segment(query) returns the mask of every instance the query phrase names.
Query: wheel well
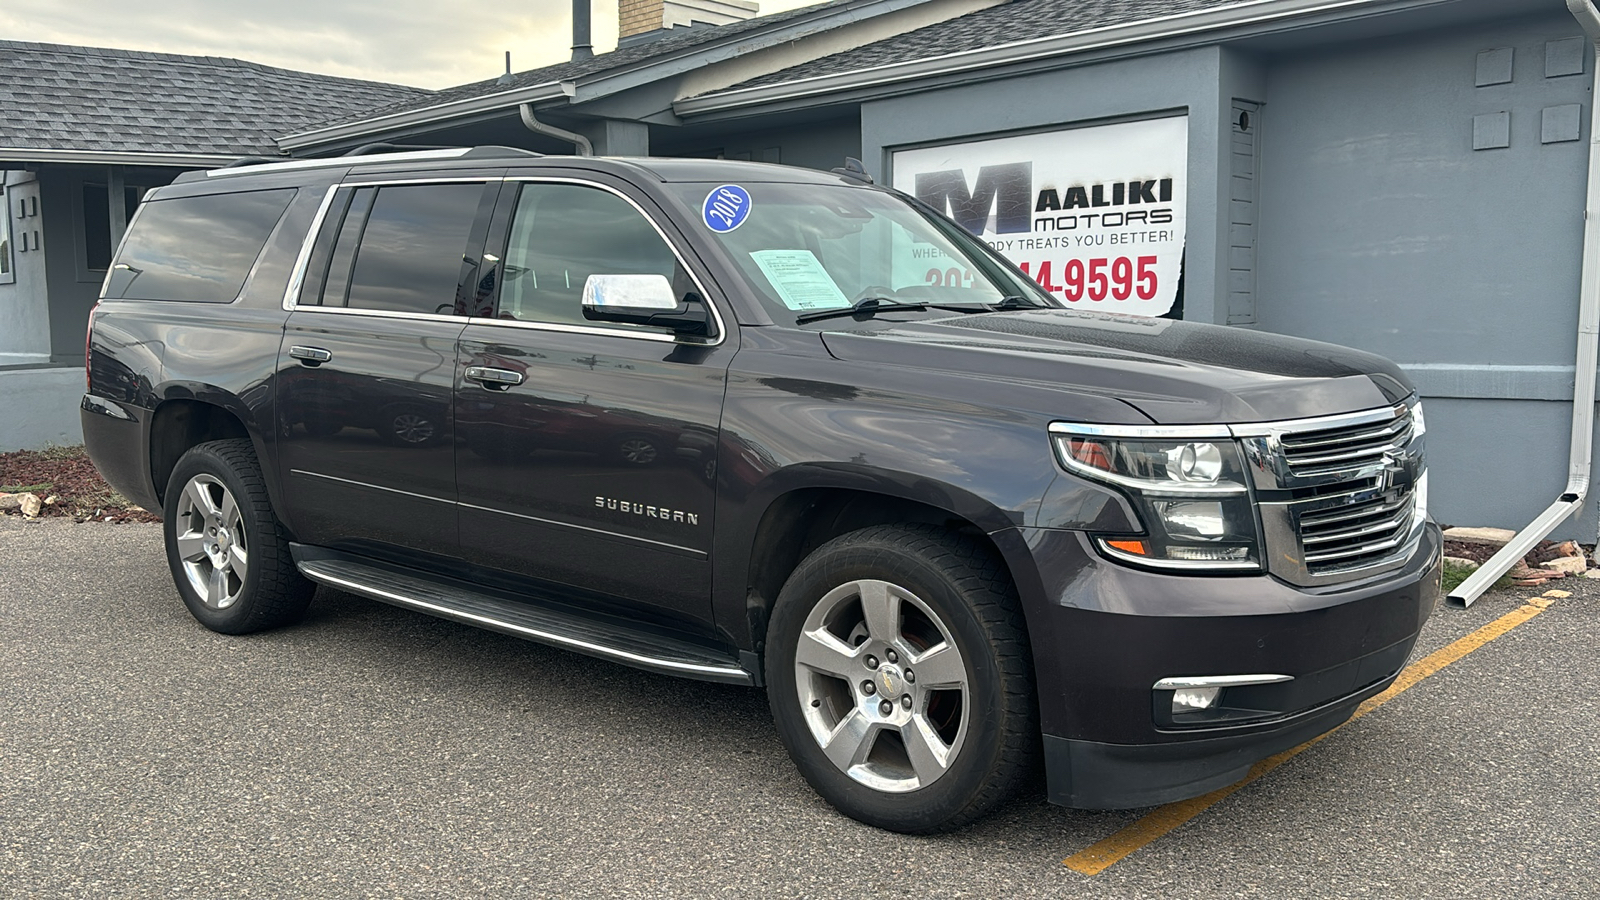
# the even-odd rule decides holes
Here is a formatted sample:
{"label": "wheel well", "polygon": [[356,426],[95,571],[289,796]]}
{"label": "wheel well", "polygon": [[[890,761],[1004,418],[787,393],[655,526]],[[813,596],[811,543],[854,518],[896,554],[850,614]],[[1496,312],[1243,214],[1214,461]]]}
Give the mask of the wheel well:
{"label": "wheel well", "polygon": [[173,400],[162,404],[155,411],[151,431],[150,464],[153,483],[157,497],[163,501],[168,480],[179,459],[192,447],[209,441],[249,437],[247,429],[235,414],[219,406],[194,400]]}
{"label": "wheel well", "polygon": [[871,526],[886,524],[932,524],[972,538],[993,552],[1004,564],[1002,555],[988,535],[970,521],[949,511],[918,502],[870,492],[841,489],[814,488],[797,490],[780,497],[768,507],[758,526],[752,546],[746,598],[748,620],[756,650],[761,652],[770,612],[785,582],[806,556],[834,537]]}

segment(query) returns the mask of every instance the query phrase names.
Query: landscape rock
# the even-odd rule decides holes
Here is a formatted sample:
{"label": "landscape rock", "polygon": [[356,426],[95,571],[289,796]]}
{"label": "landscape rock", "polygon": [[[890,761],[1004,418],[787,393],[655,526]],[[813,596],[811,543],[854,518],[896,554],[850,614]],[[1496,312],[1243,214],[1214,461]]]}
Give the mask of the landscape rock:
{"label": "landscape rock", "polygon": [[1444,531],[1443,536],[1445,540],[1493,546],[1503,546],[1511,541],[1517,533],[1509,529],[1480,527],[1454,527]]}
{"label": "landscape rock", "polygon": [[1567,541],[1558,545],[1555,549],[1557,555],[1567,557],[1582,557],[1584,553],[1580,546],[1574,541]]}
{"label": "landscape rock", "polygon": [[1480,563],[1474,560],[1463,557],[1459,557],[1446,555],[1443,559],[1446,564],[1462,567],[1471,570],[1475,570],[1480,567]]}
{"label": "landscape rock", "polygon": [[0,511],[20,509],[22,495],[18,494],[0,494]]}
{"label": "landscape rock", "polygon": [[1541,564],[1541,568],[1572,574],[1584,574],[1588,568],[1587,562],[1583,557],[1562,556]]}
{"label": "landscape rock", "polygon": [[1585,572],[1583,577],[1600,579],[1600,569],[1592,569],[1586,572]]}
{"label": "landscape rock", "polygon": [[38,517],[42,507],[40,499],[34,494],[30,493],[25,493],[20,496],[20,509],[24,516],[30,518]]}

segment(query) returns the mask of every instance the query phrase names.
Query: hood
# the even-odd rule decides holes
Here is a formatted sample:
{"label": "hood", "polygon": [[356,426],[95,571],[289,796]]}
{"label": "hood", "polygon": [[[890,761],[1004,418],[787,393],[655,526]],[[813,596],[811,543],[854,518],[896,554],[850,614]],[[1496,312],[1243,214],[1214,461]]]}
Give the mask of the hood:
{"label": "hood", "polygon": [[1063,309],[974,314],[887,325],[879,321],[821,335],[829,352],[839,359],[969,373],[1001,380],[1040,382],[1116,396],[1160,424],[1230,424],[1329,415],[1390,406],[1412,394],[1415,388],[1396,364],[1376,355],[1331,344],[1216,325]]}

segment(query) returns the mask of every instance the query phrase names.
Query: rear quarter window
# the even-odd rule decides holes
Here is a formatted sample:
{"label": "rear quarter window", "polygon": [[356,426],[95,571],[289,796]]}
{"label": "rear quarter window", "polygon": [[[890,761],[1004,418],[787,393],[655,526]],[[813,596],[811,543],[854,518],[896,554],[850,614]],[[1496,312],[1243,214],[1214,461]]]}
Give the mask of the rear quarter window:
{"label": "rear quarter window", "polygon": [[238,296],[256,260],[296,192],[291,188],[149,201],[142,208],[109,274],[105,295],[107,299],[231,302]]}

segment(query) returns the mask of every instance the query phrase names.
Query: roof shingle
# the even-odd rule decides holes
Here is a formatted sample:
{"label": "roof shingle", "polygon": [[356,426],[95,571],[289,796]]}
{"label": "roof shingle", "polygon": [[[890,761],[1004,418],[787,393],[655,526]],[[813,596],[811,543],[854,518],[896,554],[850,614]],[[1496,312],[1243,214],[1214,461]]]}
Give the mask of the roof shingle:
{"label": "roof shingle", "polygon": [[731,91],[895,64],[1092,29],[1153,19],[1176,14],[1239,4],[1243,0],[1009,0],[1011,1],[752,79],[723,90]]}
{"label": "roof shingle", "polygon": [[274,138],[334,116],[348,116],[373,107],[431,95],[431,90],[300,72],[233,59],[0,40],[0,108],[7,114],[0,126],[0,147],[20,149],[239,155],[278,155]]}

